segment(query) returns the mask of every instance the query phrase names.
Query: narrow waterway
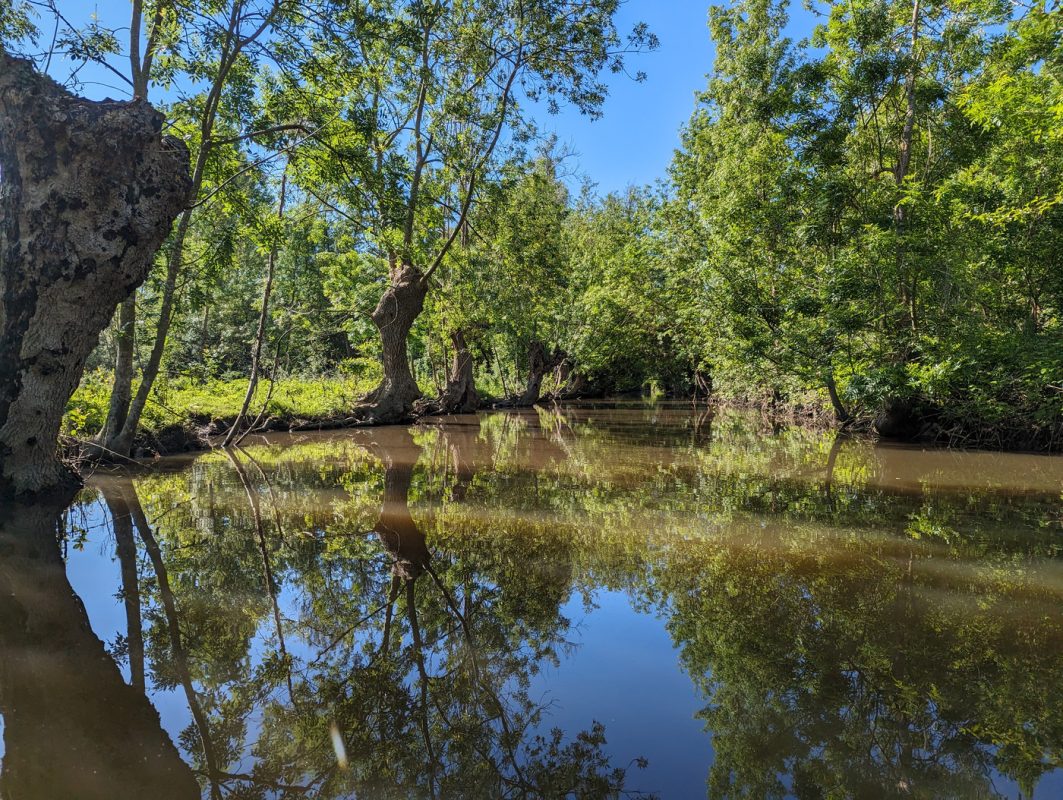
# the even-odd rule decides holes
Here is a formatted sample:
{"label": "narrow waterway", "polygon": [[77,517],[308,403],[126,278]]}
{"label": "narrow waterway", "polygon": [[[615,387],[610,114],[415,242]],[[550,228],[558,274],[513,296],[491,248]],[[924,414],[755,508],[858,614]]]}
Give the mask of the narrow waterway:
{"label": "narrow waterway", "polygon": [[640,792],[661,797],[1063,798],[1063,457],[906,449],[799,428],[776,429],[742,413],[711,416],[686,404],[603,403],[535,411],[448,418],[429,425],[247,439],[242,448],[161,462],[151,474],[97,474],[60,520],[26,513],[4,523],[0,573],[0,706],[5,729],[0,795],[36,800],[61,797],[364,798],[611,797]]}

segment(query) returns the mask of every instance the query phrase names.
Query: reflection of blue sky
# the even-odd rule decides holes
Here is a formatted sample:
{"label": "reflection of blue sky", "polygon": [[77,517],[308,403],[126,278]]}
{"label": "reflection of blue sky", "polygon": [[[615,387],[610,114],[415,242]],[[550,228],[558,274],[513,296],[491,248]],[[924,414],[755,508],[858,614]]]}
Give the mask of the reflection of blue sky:
{"label": "reflection of blue sky", "polygon": [[640,755],[650,762],[644,771],[633,767],[628,772],[628,789],[657,793],[663,798],[695,797],[705,783],[711,761],[711,739],[694,715],[704,706],[689,678],[682,670],[663,620],[651,614],[634,612],[627,593],[601,590],[593,595],[595,609],[586,612],[581,596],[567,602],[561,613],[573,622],[569,637],[577,646],[557,669],[545,662],[542,673],[532,681],[530,696],[543,702],[556,701],[541,725],[544,732],[555,726],[571,732],[589,727],[594,719],[605,724],[606,750],[615,766],[624,766]]}
{"label": "reflection of blue sky", "polygon": [[[663,798],[695,796],[702,791],[711,759],[711,741],[694,715],[703,705],[688,677],[678,666],[678,656],[660,618],[633,610],[627,594],[604,590],[595,593],[590,610],[578,594],[563,606],[560,612],[573,623],[566,637],[575,647],[562,655],[560,668],[542,661],[542,671],[532,679],[529,694],[532,700],[549,706],[539,730],[546,736],[554,726],[566,730],[566,740],[598,721],[605,725],[606,751],[615,766],[624,766],[640,755],[650,761],[647,769],[630,768],[628,785],[630,789],[659,792]],[[84,549],[70,551],[67,575],[84,603],[96,635],[109,644],[126,632],[125,611],[118,593],[121,577],[105,507],[98,502],[87,506],[82,525],[90,530]],[[151,690],[151,697],[166,730],[174,740],[193,720],[180,687],[168,691]],[[260,663],[267,647],[274,647],[275,637],[272,616],[262,618],[251,652],[252,663]],[[288,585],[279,596],[284,620],[299,620],[303,600],[297,588]],[[316,654],[297,634],[297,625],[286,626],[286,643],[294,658],[304,662]],[[256,740],[257,714],[248,720],[248,745]],[[251,769],[251,758],[232,767],[237,772]],[[151,566],[145,563],[141,546],[141,578]],[[122,664],[123,675],[128,679],[128,665]]]}
{"label": "reflection of blue sky", "polygon": [[[703,797],[712,755],[711,738],[695,715],[706,705],[682,668],[662,617],[634,609],[627,593],[593,589],[589,606],[580,593],[573,594],[560,611],[572,624],[563,636],[574,646],[560,654],[560,666],[541,661],[542,672],[532,677],[529,698],[548,707],[539,729],[544,735],[557,726],[566,732],[566,742],[597,720],[604,725],[607,744],[604,749],[614,766],[626,766],[639,755],[650,761],[647,770],[629,770],[629,789],[657,792],[663,798]],[[75,590],[83,600],[96,635],[109,644],[126,631],[125,612],[117,592],[122,583],[106,508],[98,501],[83,506],[84,514],[76,514],[72,521],[89,532],[83,549],[69,552],[68,574]],[[299,635],[299,620],[306,620],[305,598],[297,583],[286,583],[279,598],[288,649],[299,665],[316,656],[318,646],[310,647]],[[149,692],[167,732],[174,738],[192,722],[182,689]],[[250,652],[251,664],[258,664],[276,645],[273,618],[263,615]],[[1041,778],[1034,800],[1063,797],[1063,771]],[[993,782],[995,791],[1004,798],[1019,798],[1017,785],[996,775]],[[257,737],[258,712],[248,718],[246,744],[251,747]],[[249,754],[231,767],[236,771],[249,771],[253,761]],[[139,546],[141,577],[152,572]],[[278,701],[286,702],[284,687],[280,687]],[[230,529],[219,535],[245,535]]]}
{"label": "reflection of blue sky", "polygon": [[[119,595],[121,587],[121,570],[115,551],[115,539],[110,527],[110,515],[101,499],[81,507],[86,511],[84,517],[74,519],[75,523],[88,530],[88,538],[82,551],[70,549],[67,561],[67,573],[71,584],[85,606],[93,631],[108,647],[127,632],[127,626],[124,605]],[[153,686],[149,699],[159,712],[164,728],[174,740],[193,721],[181,687],[163,691]],[[123,676],[128,682],[130,674],[128,663],[119,663]],[[142,547],[138,540],[138,560],[146,562]],[[149,567],[142,563],[138,569],[142,578]],[[150,663],[146,663],[147,679],[151,684]]]}

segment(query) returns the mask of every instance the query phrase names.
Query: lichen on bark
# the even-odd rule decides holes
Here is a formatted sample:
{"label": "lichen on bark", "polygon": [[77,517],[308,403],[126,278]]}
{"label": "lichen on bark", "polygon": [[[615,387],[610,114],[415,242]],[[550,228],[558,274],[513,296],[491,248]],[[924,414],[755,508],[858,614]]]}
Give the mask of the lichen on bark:
{"label": "lichen on bark", "polygon": [[81,376],[87,358],[118,305],[143,282],[174,218],[187,203],[189,190],[188,150],[180,141],[162,135],[163,117],[144,101],[91,101],[76,97],[24,61],[0,51],[0,494],[32,494],[74,484],[74,477],[57,459],[56,447],[63,411]]}

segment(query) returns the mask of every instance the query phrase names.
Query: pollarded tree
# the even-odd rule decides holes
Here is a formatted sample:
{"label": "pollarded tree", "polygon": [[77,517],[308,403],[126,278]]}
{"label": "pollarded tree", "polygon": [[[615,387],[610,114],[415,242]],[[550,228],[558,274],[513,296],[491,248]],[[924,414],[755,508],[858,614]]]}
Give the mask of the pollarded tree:
{"label": "pollarded tree", "polygon": [[91,102],[71,95],[52,80],[37,73],[29,62],[14,58],[0,49],[0,312],[0,492],[33,493],[66,484],[71,476],[56,459],[56,442],[65,405],[80,380],[85,361],[117,307],[145,279],[156,252],[189,194],[188,153],[183,144],[161,135],[162,117],[145,102]]}
{"label": "pollarded tree", "polygon": [[623,70],[623,54],[656,45],[654,37],[640,24],[624,42],[613,23],[619,0],[481,0],[461,4],[440,0],[353,3],[319,31],[315,58],[309,59],[302,80],[277,99],[300,108],[278,115],[317,118],[319,150],[296,163],[299,184],[358,222],[363,232],[360,247],[374,256],[388,277],[371,317],[381,337],[384,378],[361,412],[365,418],[383,422],[407,418],[421,393],[409,367],[407,341],[437,271],[444,266],[493,168],[497,150],[508,134],[521,128],[520,100],[543,98],[552,108],[564,99],[590,115],[598,114],[607,89],[597,77],[603,68]]}

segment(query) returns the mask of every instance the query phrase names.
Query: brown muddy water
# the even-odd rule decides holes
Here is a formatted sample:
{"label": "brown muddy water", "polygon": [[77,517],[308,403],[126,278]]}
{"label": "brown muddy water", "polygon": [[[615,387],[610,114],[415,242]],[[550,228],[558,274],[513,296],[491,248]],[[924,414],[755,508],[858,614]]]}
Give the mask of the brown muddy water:
{"label": "brown muddy water", "polygon": [[1063,789],[1063,457],[900,449],[798,428],[773,430],[744,415],[705,416],[684,405],[619,403],[450,418],[432,425],[247,439],[240,449],[163,462],[148,476],[97,475],[62,519],[23,509],[0,525],[0,703],[4,732],[0,795],[6,798],[530,798],[652,796],[667,798],[1061,798]]}

